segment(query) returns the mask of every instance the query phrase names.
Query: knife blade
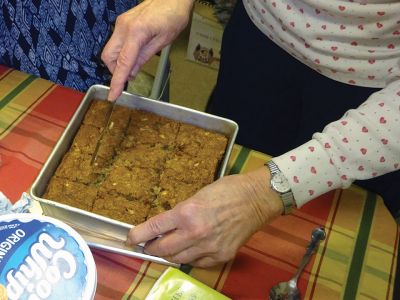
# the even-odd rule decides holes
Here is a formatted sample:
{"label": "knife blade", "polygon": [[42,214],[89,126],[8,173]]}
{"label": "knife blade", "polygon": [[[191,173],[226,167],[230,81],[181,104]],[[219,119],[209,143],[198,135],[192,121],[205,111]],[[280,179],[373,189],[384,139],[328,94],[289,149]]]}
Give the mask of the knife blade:
{"label": "knife blade", "polygon": [[99,137],[97,141],[96,146],[91,158],[90,165],[94,165],[92,164],[96,161],[98,152],[103,138],[106,132],[107,130],[108,132],[111,122],[111,117],[117,102],[117,100],[116,100],[112,102],[112,106],[111,108],[108,112],[106,116],[106,124]]}

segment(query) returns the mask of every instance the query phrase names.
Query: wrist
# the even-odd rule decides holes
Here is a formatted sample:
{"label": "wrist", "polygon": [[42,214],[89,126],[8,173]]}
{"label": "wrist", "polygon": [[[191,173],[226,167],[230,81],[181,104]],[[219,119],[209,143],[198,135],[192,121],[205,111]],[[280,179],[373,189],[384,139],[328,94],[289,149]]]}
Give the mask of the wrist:
{"label": "wrist", "polygon": [[251,172],[244,174],[248,181],[253,191],[253,197],[256,208],[260,215],[263,224],[283,214],[284,208],[283,204],[278,193],[271,188],[270,183],[271,176],[264,166]]}
{"label": "wrist", "polygon": [[271,189],[275,191],[279,196],[282,202],[284,209],[283,214],[285,215],[290,214],[295,206],[295,202],[293,194],[291,187],[287,178],[279,168],[277,164],[271,160],[265,163],[266,168],[267,166],[267,171],[270,175],[270,185]]}

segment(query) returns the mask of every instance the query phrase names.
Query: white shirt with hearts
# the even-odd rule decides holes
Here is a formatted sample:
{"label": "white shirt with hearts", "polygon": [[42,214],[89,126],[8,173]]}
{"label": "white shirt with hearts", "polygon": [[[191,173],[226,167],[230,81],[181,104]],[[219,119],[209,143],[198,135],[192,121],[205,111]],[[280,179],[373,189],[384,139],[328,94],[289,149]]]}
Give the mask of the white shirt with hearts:
{"label": "white shirt with hearts", "polygon": [[243,0],[246,11],[256,26],[274,42],[294,57],[323,75],[335,80],[352,85],[379,88],[383,89],[371,95],[359,108],[350,110],[339,120],[327,125],[321,133],[315,133],[310,141],[299,147],[273,159],[289,180],[298,207],[310,200],[333,189],[349,187],[354,180],[368,179],[400,169],[400,1],[380,0],[350,0],[349,2],[340,0]]}

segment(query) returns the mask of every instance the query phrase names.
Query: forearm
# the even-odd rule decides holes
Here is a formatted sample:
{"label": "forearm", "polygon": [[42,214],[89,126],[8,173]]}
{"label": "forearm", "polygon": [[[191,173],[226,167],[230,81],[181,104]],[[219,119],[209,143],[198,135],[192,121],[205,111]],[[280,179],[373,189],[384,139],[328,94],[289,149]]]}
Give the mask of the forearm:
{"label": "forearm", "polygon": [[400,80],[396,80],[382,90],[370,96],[366,102],[356,109],[350,110],[339,120],[326,126],[322,133],[313,134],[313,139],[307,143],[274,159],[289,181],[291,186],[298,206],[302,205],[308,201],[324,193],[337,188],[347,188],[354,180],[367,179],[400,169]]}

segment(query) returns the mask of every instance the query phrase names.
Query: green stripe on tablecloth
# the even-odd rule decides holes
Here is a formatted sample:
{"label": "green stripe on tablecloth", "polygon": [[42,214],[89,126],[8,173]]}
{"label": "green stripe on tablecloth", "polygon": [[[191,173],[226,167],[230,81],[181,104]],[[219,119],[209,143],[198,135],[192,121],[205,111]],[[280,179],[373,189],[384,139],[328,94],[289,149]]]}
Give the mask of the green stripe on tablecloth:
{"label": "green stripe on tablecloth", "polygon": [[386,272],[382,271],[378,269],[367,265],[367,266],[363,267],[365,268],[365,272],[370,274],[378,278],[384,280],[382,281],[389,282],[390,280],[390,275]]}
{"label": "green stripe on tablecloth", "polygon": [[[243,147],[242,147],[231,169],[230,170],[229,175],[236,174],[240,173],[240,172],[244,165],[248,157],[251,150],[247,148]],[[193,267],[190,265],[185,264],[181,265],[179,269],[184,272],[184,273],[189,274]]]}
{"label": "green stripe on tablecloth", "polygon": [[325,256],[335,261],[336,262],[343,264],[347,264],[349,260],[349,258],[345,255],[334,250],[327,248],[326,248],[324,256]]}
{"label": "green stripe on tablecloth", "polygon": [[[344,265],[348,265],[349,258],[345,255],[337,251],[327,248],[325,252],[324,256]],[[390,279],[390,275],[386,272],[380,270],[376,268],[366,265],[364,267],[366,273],[368,273],[376,277],[388,282]],[[385,251],[383,249],[379,248],[377,248],[381,251]]]}
{"label": "green stripe on tablecloth", "polygon": [[229,175],[237,174],[240,173],[241,169],[242,169],[248,157],[251,150],[247,148],[243,147],[242,147],[231,169],[230,170]]}
{"label": "green stripe on tablecloth", "polygon": [[0,110],[4,108],[9,102],[23,90],[38,77],[31,75],[29,76],[17,86],[8,94],[1,100],[0,105]]}
{"label": "green stripe on tablecloth", "polygon": [[359,228],[359,233],[356,240],[354,249],[353,254],[353,258],[350,267],[348,275],[347,282],[344,293],[343,299],[356,299],[360,278],[369,237],[374,214],[376,203],[376,194],[368,192]]}

